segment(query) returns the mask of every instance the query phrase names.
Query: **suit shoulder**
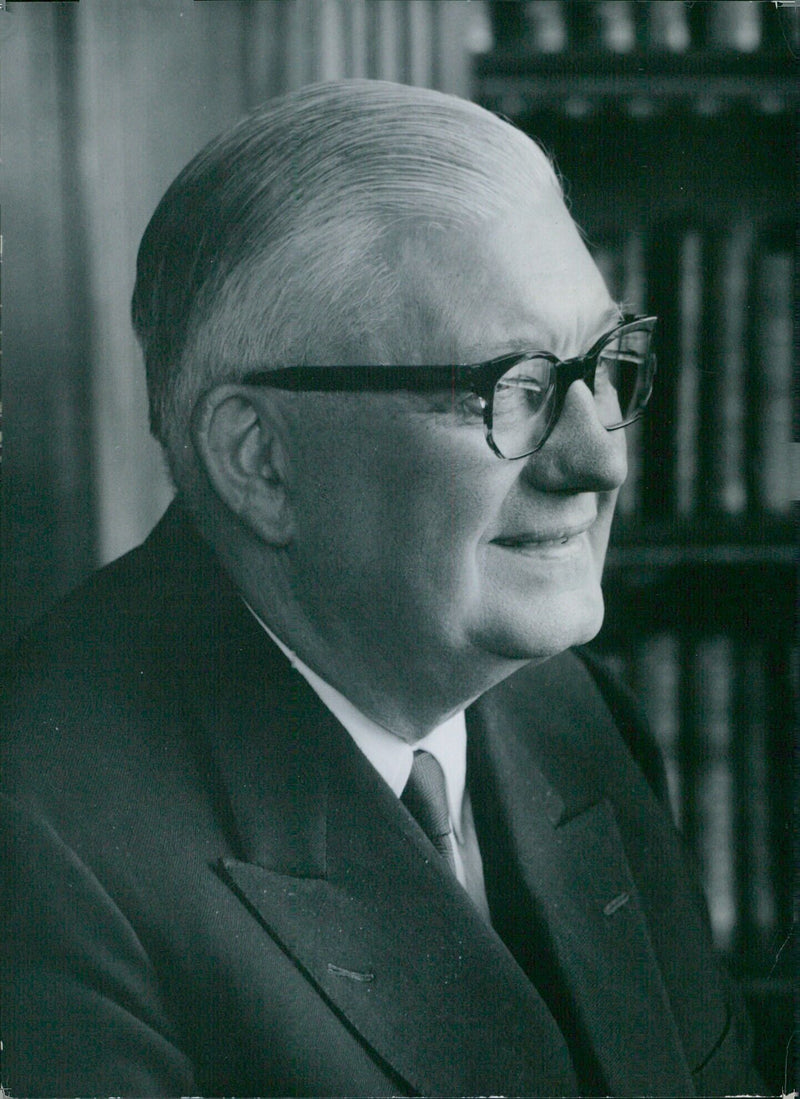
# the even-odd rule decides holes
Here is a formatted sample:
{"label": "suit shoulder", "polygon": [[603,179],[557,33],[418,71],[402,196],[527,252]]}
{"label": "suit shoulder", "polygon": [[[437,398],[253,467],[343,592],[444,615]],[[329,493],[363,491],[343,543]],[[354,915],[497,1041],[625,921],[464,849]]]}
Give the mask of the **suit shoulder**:
{"label": "suit shoulder", "polygon": [[149,541],[97,572],[27,631],[4,656],[0,685],[0,725],[3,753],[3,781],[7,789],[19,782],[39,786],[46,773],[63,775],[64,781],[80,766],[86,767],[94,751],[101,757],[113,751],[113,746],[152,724],[156,714],[169,709],[170,651],[179,652],[177,638],[170,638],[175,608],[162,556]]}
{"label": "suit shoulder", "polygon": [[162,647],[177,633],[194,603],[202,603],[207,574],[214,568],[210,553],[174,505],[143,544],[102,568],[33,625],[5,655],[3,666],[7,691],[13,698],[20,685],[67,674],[78,678],[74,686],[81,684],[80,670],[92,668],[96,675],[141,658],[143,653]]}
{"label": "suit shoulder", "polygon": [[61,690],[76,698],[90,669],[95,683],[117,666],[136,643],[137,619],[141,621],[144,608],[137,592],[140,550],[136,550],[95,574],[28,629],[4,655],[2,677],[3,717],[29,707]]}

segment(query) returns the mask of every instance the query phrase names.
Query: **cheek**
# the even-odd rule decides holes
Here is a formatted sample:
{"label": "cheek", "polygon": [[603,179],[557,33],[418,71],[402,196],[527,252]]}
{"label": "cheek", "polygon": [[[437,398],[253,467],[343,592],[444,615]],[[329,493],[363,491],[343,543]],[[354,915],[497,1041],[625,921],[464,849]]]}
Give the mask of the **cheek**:
{"label": "cheek", "polygon": [[436,417],[406,418],[374,415],[368,434],[361,425],[355,445],[345,446],[348,425],[342,423],[332,439],[317,436],[307,447],[298,494],[298,544],[300,572],[315,572],[316,601],[324,599],[327,585],[330,602],[341,598],[349,604],[373,602],[414,628],[411,619],[440,618],[455,628],[480,597],[481,581],[480,557],[482,538],[496,525],[497,516],[516,474],[511,465],[495,459],[486,445],[482,427],[455,427]]}
{"label": "cheek", "polygon": [[478,578],[480,546],[485,533],[495,522],[503,490],[487,491],[485,473],[483,480],[451,463],[444,465],[429,462],[409,464],[393,471],[391,478],[382,480],[379,526],[388,532],[396,557],[393,564],[406,580],[426,589],[433,601],[442,602],[452,598],[461,601],[469,598]]}
{"label": "cheek", "polygon": [[350,482],[350,495],[368,523],[394,546],[395,551],[419,570],[424,563],[433,568],[471,554],[485,531],[491,526],[508,491],[512,470],[493,457],[485,442],[481,425],[453,425],[447,417],[433,415],[386,419],[356,462],[342,472]]}
{"label": "cheek", "polygon": [[485,594],[482,567],[482,538],[496,519],[498,491],[487,493],[484,479],[454,471],[454,463],[443,464],[439,461],[400,461],[377,473],[364,493],[364,485],[357,510],[364,540],[357,548],[361,581],[374,602],[389,607],[396,622],[411,636],[446,636],[453,647],[462,647],[465,624],[476,617]]}

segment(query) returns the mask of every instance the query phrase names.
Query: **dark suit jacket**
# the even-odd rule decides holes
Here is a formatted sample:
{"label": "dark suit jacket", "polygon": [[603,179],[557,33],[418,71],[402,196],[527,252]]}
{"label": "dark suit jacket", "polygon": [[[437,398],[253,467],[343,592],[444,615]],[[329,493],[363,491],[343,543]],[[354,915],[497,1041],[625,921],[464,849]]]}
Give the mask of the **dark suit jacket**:
{"label": "dark suit jacket", "polygon": [[702,901],[685,867],[678,840],[653,789],[660,782],[656,754],[614,695],[608,701],[584,662],[571,653],[511,677],[468,710],[469,782],[496,933],[485,925],[418,827],[326,709],[256,624],[188,522],[173,508],[144,546],[103,571],[52,616],[15,655],[4,692],[3,1083],[13,1095],[468,1095],[709,1095],[753,1089],[737,996],[712,955]]}

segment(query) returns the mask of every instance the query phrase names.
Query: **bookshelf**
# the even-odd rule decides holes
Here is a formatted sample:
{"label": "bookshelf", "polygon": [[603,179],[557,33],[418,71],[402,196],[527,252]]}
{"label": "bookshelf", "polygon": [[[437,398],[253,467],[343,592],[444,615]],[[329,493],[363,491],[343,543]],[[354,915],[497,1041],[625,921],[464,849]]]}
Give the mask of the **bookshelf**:
{"label": "bookshelf", "polygon": [[473,98],[514,121],[551,151],[565,180],[567,198],[613,295],[633,310],[660,315],[656,386],[648,416],[628,432],[631,473],[620,499],[606,573],[607,617],[596,650],[638,693],[665,755],[673,810],[706,889],[715,943],[743,984],[753,1017],[759,1061],[770,1089],[791,1091],[792,982],[792,757],[797,670],[794,612],[796,547],[792,513],[791,439],[793,418],[795,131],[800,20],[797,7],[732,2],[581,2],[577,0],[501,0],[490,5],[494,46],[474,60]]}

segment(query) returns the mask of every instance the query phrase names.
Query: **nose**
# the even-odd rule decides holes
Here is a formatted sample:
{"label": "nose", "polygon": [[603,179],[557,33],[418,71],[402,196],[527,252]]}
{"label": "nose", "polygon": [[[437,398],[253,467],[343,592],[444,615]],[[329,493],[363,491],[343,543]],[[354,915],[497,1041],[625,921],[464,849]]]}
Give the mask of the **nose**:
{"label": "nose", "polygon": [[583,381],[575,381],[567,392],[560,417],[543,447],[528,458],[525,472],[529,480],[538,488],[553,492],[607,492],[620,488],[627,475],[627,454],[624,428],[609,432],[599,420],[593,394]]}

